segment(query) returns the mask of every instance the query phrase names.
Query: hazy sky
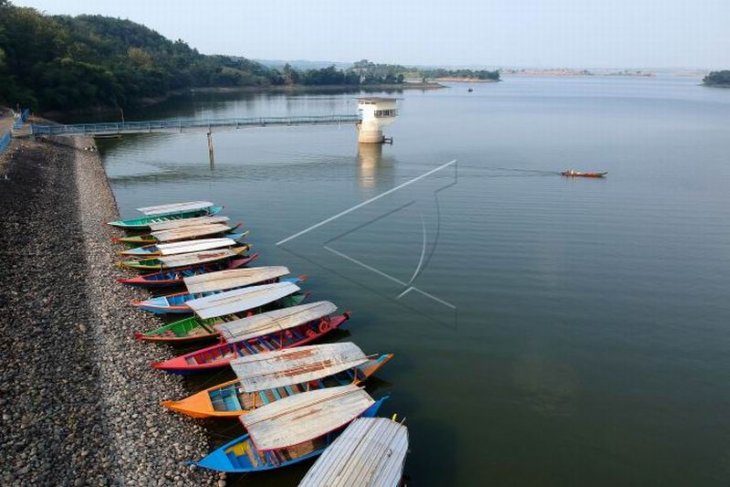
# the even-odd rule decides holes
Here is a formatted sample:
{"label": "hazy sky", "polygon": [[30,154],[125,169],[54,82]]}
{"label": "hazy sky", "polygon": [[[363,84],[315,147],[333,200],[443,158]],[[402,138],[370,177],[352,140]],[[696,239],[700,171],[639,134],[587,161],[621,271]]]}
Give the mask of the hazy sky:
{"label": "hazy sky", "polygon": [[51,14],[70,14],[93,13],[125,18],[144,24],[173,39],[181,38],[204,53],[236,54],[252,58],[352,61],[364,58],[380,62],[408,64],[567,67],[675,67],[730,68],[730,0],[363,0],[263,0],[257,1],[209,0],[11,0],[15,5],[31,6]]}

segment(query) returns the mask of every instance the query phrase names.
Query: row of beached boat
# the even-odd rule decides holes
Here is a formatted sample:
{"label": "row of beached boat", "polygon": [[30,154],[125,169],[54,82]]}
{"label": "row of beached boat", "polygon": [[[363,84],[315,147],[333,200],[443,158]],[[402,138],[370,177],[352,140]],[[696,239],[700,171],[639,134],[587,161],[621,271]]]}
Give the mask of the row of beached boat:
{"label": "row of beached boat", "polygon": [[337,313],[337,306],[329,301],[305,302],[308,296],[300,287],[307,277],[290,277],[286,266],[248,267],[258,257],[242,239],[249,234],[220,214],[222,208],[204,200],[140,208],[145,217],[108,223],[130,233],[113,241],[127,246],[119,266],[140,271],[140,275],[119,279],[122,284],[147,288],[159,295],[130,303],[142,310],[157,314],[186,314],[180,319],[134,335],[141,341],[186,345],[208,341],[210,345],[151,365],[169,373],[190,374],[230,367],[237,377],[179,400],[163,401],[164,408],[195,418],[239,419],[248,433],[225,444],[193,464],[220,472],[245,473],[279,468],[320,456],[299,485],[308,486],[399,486],[408,448],[408,432],[402,421],[376,416],[387,396],[374,400],[361,385],[391,359],[393,354],[368,355],[352,342],[311,344],[348,322],[350,312]]}

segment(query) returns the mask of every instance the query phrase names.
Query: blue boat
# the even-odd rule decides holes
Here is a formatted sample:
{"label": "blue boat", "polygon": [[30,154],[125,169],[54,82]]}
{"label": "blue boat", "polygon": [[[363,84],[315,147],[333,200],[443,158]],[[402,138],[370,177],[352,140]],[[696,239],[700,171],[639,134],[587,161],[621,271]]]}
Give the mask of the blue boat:
{"label": "blue boat", "polygon": [[[170,314],[193,313],[193,311],[186,303],[189,301],[222,293],[222,292],[247,286],[240,286],[235,288],[222,289],[213,291],[199,292],[195,293],[183,292],[151,298],[146,300],[132,300],[131,304],[145,311],[151,312],[155,314]],[[275,282],[286,282],[294,284],[301,284],[306,278],[303,276],[272,280]]]}
{"label": "blue boat", "polygon": [[[288,466],[319,456],[339,436],[349,423],[358,417],[375,417],[379,409],[388,396],[375,401],[363,390],[354,385],[348,385],[303,393],[274,402],[241,417],[241,421],[250,433],[233,440],[216,449],[198,462],[192,462],[197,466],[221,472],[234,473],[245,473],[265,471]],[[299,407],[291,408],[289,404],[306,402],[306,395],[317,400],[310,403],[312,409]],[[349,397],[343,397],[343,393],[347,395],[357,394],[361,396],[355,403]],[[364,408],[354,414],[348,414],[363,407],[362,396],[369,399]],[[312,437],[311,435],[324,429],[325,433]],[[347,417],[342,425],[342,417]],[[320,396],[327,397],[323,401]]]}

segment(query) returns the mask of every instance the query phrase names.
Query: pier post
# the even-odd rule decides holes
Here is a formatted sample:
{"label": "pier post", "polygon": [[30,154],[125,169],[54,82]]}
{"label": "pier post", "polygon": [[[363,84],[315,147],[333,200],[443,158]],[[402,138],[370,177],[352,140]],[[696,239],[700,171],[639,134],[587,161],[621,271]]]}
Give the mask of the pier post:
{"label": "pier post", "polygon": [[208,147],[209,153],[210,169],[213,170],[214,168],[214,149],[212,135],[212,131],[208,130],[207,135]]}

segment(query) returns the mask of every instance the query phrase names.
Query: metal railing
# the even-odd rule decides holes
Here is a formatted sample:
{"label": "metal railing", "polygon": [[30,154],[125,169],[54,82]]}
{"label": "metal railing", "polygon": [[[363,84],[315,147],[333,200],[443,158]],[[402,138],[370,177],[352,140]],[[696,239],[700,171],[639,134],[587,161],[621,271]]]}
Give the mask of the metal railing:
{"label": "metal railing", "polygon": [[321,116],[265,117],[213,119],[184,119],[130,122],[115,122],[65,125],[43,125],[31,124],[32,135],[83,135],[131,133],[147,133],[152,132],[201,128],[209,129],[216,128],[238,128],[272,126],[314,125],[348,123],[360,121],[359,115],[323,115]]}

